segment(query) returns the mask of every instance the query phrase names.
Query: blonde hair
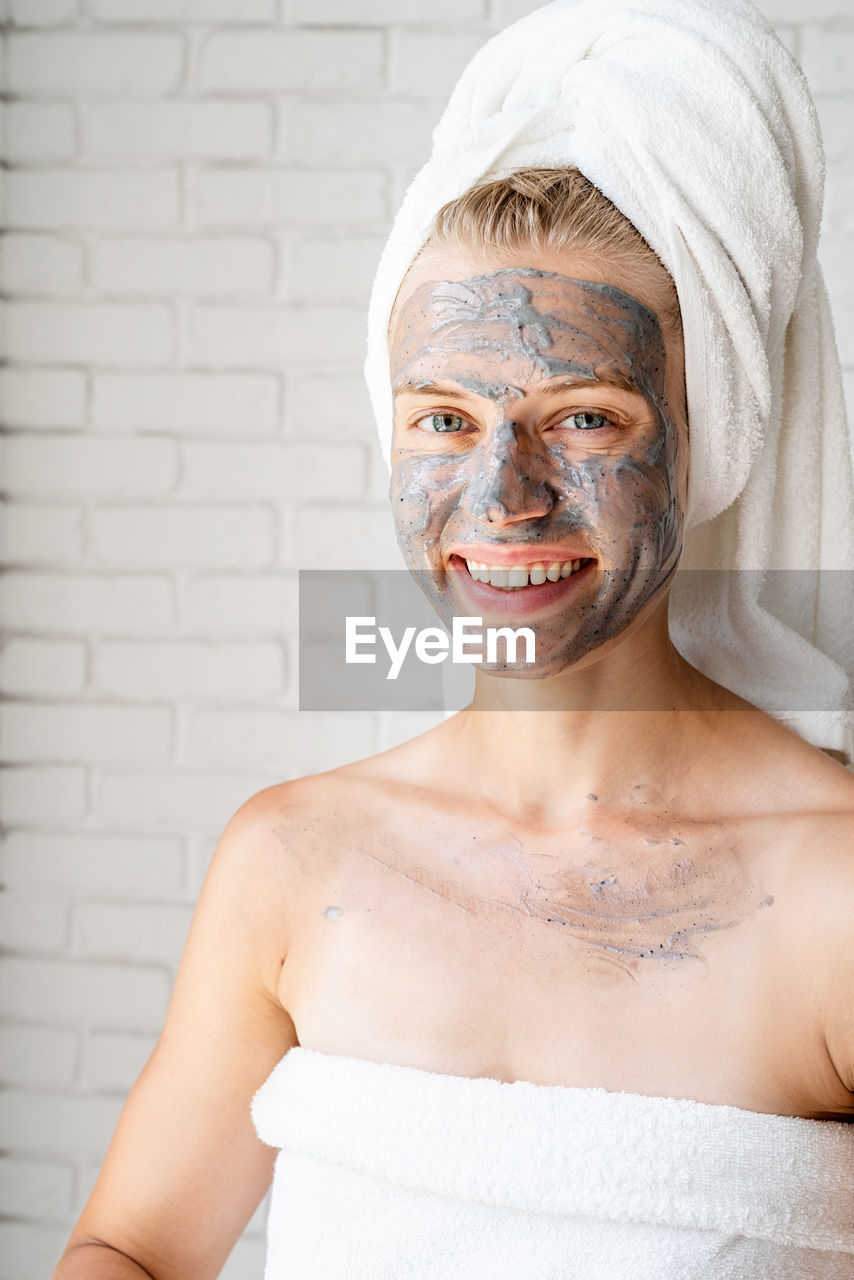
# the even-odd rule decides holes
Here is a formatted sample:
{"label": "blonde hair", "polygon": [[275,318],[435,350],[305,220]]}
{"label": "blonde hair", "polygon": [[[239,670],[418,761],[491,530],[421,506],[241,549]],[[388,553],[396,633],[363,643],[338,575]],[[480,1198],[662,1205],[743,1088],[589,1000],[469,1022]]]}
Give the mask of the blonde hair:
{"label": "blonde hair", "polygon": [[438,211],[424,248],[451,245],[486,253],[510,251],[520,248],[578,250],[605,260],[614,259],[638,272],[642,280],[662,297],[662,320],[681,332],[681,317],[677,293],[669,272],[630,221],[577,169],[522,168],[502,179],[479,183]]}

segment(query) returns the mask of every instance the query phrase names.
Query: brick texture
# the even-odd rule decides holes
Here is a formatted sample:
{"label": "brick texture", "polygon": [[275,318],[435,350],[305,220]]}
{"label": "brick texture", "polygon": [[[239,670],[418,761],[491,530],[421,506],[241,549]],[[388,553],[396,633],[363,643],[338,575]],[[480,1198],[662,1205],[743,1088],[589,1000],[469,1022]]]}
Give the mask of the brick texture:
{"label": "brick texture", "polygon": [[91,305],[71,303],[18,301],[7,305],[7,354],[12,361],[33,364],[66,362],[70,364],[89,364],[157,366],[170,361],[174,348],[174,321],[169,307],[162,303],[141,306],[101,303]]}
{"label": "brick texture", "polygon": [[79,1037],[77,1031],[44,1026],[23,1025],[7,1021],[0,1029],[0,1077],[4,1085],[14,1084],[30,1087],[53,1087],[70,1086],[75,1078],[79,1053]]}
{"label": "brick texture", "polygon": [[208,373],[169,373],[133,374],[125,372],[96,374],[93,381],[91,423],[94,428],[115,431],[210,436],[230,435],[240,440],[248,436],[276,433],[280,416],[280,388],[278,375],[248,374],[226,375],[212,370]]}
{"label": "brick texture", "polygon": [[181,75],[184,41],[179,34],[112,34],[88,33],[12,33],[8,40],[7,67],[9,87],[12,92],[24,96],[62,97],[69,95],[123,97],[158,97],[176,90]]}
{"label": "brick texture", "polygon": [[76,128],[73,111],[67,104],[43,103],[30,101],[14,102],[8,104],[6,110],[6,147],[9,160],[25,164],[42,163],[70,159],[74,154],[76,143]]}
{"label": "brick texture", "polygon": [[82,372],[63,369],[7,367],[0,370],[0,396],[6,425],[15,428],[60,428],[68,430],[84,426],[86,419],[86,378]]}
{"label": "brick texture", "polygon": [[386,178],[381,170],[287,169],[264,168],[255,170],[212,166],[200,174],[196,190],[197,216],[202,226],[306,226],[331,225],[341,229],[386,224]]}
{"label": "brick texture", "polygon": [[75,900],[88,891],[119,901],[135,900],[139,898],[168,899],[180,893],[184,878],[184,859],[180,837],[176,835],[129,835],[118,828],[88,833],[79,832],[46,833],[38,827],[33,829],[21,828],[7,834],[3,854],[3,876],[8,886],[32,890],[50,890]]}
{"label": "brick texture", "polygon": [[84,517],[82,508],[70,505],[54,506],[42,503],[5,503],[0,510],[0,520],[5,541],[5,554],[9,564],[28,565],[82,562],[83,557],[83,529]]}
{"label": "brick texture", "polygon": [[144,103],[121,101],[81,107],[83,151],[94,158],[175,158],[189,161],[197,159],[230,159],[257,160],[268,154],[271,146],[273,114],[270,105],[259,102],[168,100]]}
{"label": "brick texture", "polygon": [[73,21],[77,17],[79,10],[78,0],[10,0],[8,7],[10,18],[15,25],[30,27],[49,27]]}
{"label": "brick texture", "polygon": [[[0,283],[5,300],[5,365],[0,371],[3,436],[4,639],[0,643],[0,804],[2,811],[0,926],[7,952],[0,963],[0,1199],[0,1280],[49,1276],[97,1171],[123,1100],[156,1041],[204,868],[227,819],[250,794],[277,781],[358,758],[428,727],[432,716],[298,713],[296,683],[297,567],[399,567],[361,364],[370,280],[398,198],[426,153],[445,96],[466,60],[491,32],[537,7],[533,0],[26,0],[6,0],[5,227]],[[817,100],[829,157],[823,250],[850,395],[854,393],[854,134],[854,17],[849,0],[761,0],[788,47],[802,60]],[[263,1204],[223,1270],[224,1280],[260,1280],[263,1269]]]}
{"label": "brick texture", "polygon": [[180,217],[180,175],[174,170],[136,171],[116,166],[112,168],[25,168],[12,170],[7,177],[7,225],[24,230],[70,228],[80,231],[114,229],[119,230],[158,230],[176,226]]}
{"label": "brick texture", "polygon": [[229,94],[256,94],[260,91],[282,92],[336,90],[341,92],[375,90],[383,79],[383,40],[379,32],[344,32],[288,31],[273,35],[268,31],[220,33],[210,39],[203,51],[200,74],[201,85],[207,90]]}
{"label": "brick texture", "polygon": [[282,691],[284,680],[283,658],[280,646],[270,643],[219,643],[180,641],[147,645],[138,639],[133,641],[105,641],[99,647],[94,659],[92,684],[106,694],[129,701],[168,700],[211,700],[215,702],[268,698]]}
{"label": "brick texture", "polygon": [[0,1195],[6,1215],[24,1218],[56,1217],[69,1211],[72,1205],[73,1193],[73,1171],[65,1166],[42,1161],[8,1158],[1,1158],[0,1163]]}
{"label": "brick texture", "polygon": [[4,240],[2,257],[0,261],[0,282],[5,293],[28,295],[75,295],[83,289],[84,254],[82,246],[71,241],[50,235],[22,235],[8,234]]}
{"label": "brick texture", "polygon": [[90,10],[96,18],[109,23],[176,22],[180,23],[243,24],[257,22],[267,23],[276,20],[277,0],[91,0]]}
{"label": "brick texture", "polygon": [[47,640],[22,636],[14,636],[9,639],[0,656],[0,687],[6,693],[22,695],[62,695],[81,692],[86,678],[86,645],[81,641]]}
{"label": "brick texture", "polygon": [[80,435],[21,435],[8,436],[5,461],[7,481],[15,493],[30,496],[86,495],[92,497],[148,497],[168,493],[177,481],[178,453],[174,441],[161,439],[119,439]]}

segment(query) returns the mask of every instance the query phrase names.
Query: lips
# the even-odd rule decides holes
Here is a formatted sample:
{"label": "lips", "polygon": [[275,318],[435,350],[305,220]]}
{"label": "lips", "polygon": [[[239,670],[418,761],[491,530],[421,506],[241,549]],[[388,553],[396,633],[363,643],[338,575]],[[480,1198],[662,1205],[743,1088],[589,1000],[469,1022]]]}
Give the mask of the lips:
{"label": "lips", "polygon": [[[528,585],[497,585],[479,580],[472,575],[465,560],[453,553],[448,565],[449,577],[453,575],[453,586],[479,616],[498,616],[504,618],[527,617],[551,607],[563,599],[595,571],[596,561],[589,557],[579,557],[580,567],[561,577],[559,573],[542,582],[531,581],[530,566],[544,564],[541,560],[528,562]],[[520,578],[522,566],[517,558],[515,563]],[[499,570],[509,576],[513,569]],[[552,561],[561,564],[574,562]]]}
{"label": "lips", "polygon": [[543,585],[546,581],[553,582],[569,577],[576,573],[590,561],[587,557],[572,560],[547,562],[541,561],[531,565],[515,565],[508,567],[478,562],[468,558],[465,562],[469,573],[475,581],[486,583],[496,588],[507,590],[517,590],[524,589],[531,585]]}
{"label": "lips", "polygon": [[450,555],[464,559],[506,568],[543,564],[547,567],[554,562],[562,564],[580,559],[588,559],[592,557],[589,548],[558,542],[553,544],[527,543],[506,541],[487,543],[465,543],[451,544]]}

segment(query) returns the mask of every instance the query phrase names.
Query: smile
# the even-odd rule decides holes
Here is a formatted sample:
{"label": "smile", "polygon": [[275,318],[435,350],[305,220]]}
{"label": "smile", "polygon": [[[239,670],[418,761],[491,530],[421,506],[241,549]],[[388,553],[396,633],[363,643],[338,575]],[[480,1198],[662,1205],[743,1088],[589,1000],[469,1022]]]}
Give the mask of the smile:
{"label": "smile", "polygon": [[529,565],[499,566],[466,559],[465,563],[471,577],[476,581],[488,584],[495,588],[511,591],[544,584],[548,581],[553,583],[571,576],[592,562],[590,557],[564,561],[539,562]]}
{"label": "smile", "polygon": [[498,565],[482,561],[468,561],[457,553],[452,553],[448,566],[449,574],[469,613],[510,621],[514,619],[527,620],[562,606],[567,596],[575,595],[597,570],[598,560],[590,557],[578,557],[572,560],[545,558],[526,564],[513,563]]}

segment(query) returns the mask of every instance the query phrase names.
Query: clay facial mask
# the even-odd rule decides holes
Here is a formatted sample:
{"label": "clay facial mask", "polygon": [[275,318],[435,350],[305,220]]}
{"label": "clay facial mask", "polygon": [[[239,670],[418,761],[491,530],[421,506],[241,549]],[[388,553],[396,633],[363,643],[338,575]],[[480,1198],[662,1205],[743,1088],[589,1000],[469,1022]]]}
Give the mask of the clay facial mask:
{"label": "clay facial mask", "polygon": [[[536,666],[518,674],[555,675],[604,642],[617,637],[668,584],[681,549],[681,520],[677,505],[678,432],[667,401],[665,347],[656,315],[641,302],[616,288],[531,269],[510,268],[458,282],[428,281],[416,287],[399,310],[392,337],[392,380],[397,402],[391,492],[397,536],[405,558],[447,626],[453,614],[479,614],[530,625],[536,630]],[[499,661],[487,669],[510,674],[512,664]],[[500,576],[511,560],[518,567],[514,578]]]}

